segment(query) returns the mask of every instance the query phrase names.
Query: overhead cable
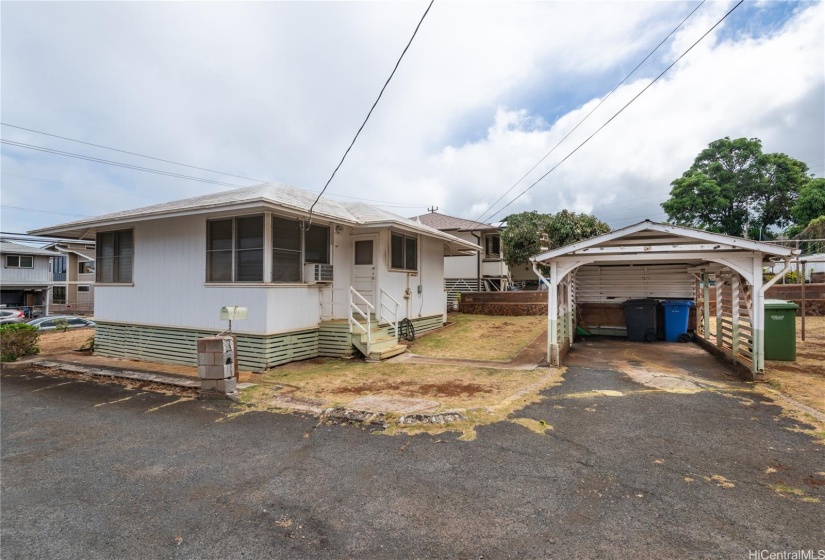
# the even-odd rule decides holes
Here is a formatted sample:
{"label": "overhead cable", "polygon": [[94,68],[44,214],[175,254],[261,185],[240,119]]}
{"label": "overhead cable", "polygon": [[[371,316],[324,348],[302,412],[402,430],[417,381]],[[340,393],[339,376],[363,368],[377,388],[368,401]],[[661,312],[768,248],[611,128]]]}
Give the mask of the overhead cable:
{"label": "overhead cable", "polygon": [[341,166],[349,153],[366,124],[399,66],[401,61],[409,48],[431,7],[432,7],[434,0],[431,0],[428,6],[417,25],[407,44],[403,50],[390,75],[381,89],[376,99],[363,122],[359,128],[350,144],[316,199],[311,206],[309,211],[308,224],[311,225],[313,209],[320,199],[328,187],[338,170]]}

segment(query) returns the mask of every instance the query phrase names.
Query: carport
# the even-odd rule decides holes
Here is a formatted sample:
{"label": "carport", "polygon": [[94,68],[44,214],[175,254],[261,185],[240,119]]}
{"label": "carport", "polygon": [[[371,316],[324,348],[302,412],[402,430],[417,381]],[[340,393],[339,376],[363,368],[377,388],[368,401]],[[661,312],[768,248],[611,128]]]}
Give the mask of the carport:
{"label": "carport", "polygon": [[[695,302],[695,334],[705,347],[717,349],[745,368],[752,376],[764,371],[764,302],[766,290],[788,270],[796,252],[792,249],[746,239],[647,220],[609,233],[532,257],[533,269],[548,290],[548,327],[547,356],[551,365],[560,365],[573,343],[581,311],[588,306],[615,307],[626,300],[638,298],[671,299],[689,299]],[[764,265],[783,261],[782,271],[763,283]],[[621,335],[615,324],[611,328]]]}

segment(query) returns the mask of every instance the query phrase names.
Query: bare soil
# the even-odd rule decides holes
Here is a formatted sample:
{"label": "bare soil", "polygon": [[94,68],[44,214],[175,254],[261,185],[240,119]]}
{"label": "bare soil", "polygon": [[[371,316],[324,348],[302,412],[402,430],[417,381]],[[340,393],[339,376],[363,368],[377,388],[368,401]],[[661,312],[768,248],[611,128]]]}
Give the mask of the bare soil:
{"label": "bare soil", "polygon": [[797,316],[797,358],[795,362],[772,361],[766,361],[765,379],[773,386],[789,396],[825,414],[825,317],[806,317],[806,341],[801,341],[801,318]]}
{"label": "bare soil", "polygon": [[41,332],[38,345],[40,349],[40,355],[51,355],[73,351],[80,348],[90,340],[95,334],[95,328],[78,328],[74,329],[70,329],[64,332],[58,330]]}

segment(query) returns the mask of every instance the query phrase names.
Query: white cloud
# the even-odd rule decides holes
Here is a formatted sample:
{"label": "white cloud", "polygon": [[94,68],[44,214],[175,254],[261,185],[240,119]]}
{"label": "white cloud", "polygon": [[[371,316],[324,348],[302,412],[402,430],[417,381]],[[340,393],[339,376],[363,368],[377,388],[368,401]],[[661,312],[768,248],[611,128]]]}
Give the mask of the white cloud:
{"label": "white cloud", "polygon": [[[279,180],[316,191],[326,182],[393,66],[423,10],[425,3],[21,3],[4,5],[2,24],[2,121],[253,178]],[[496,3],[437,2],[329,192],[411,206],[394,210],[410,216],[429,206],[473,220],[547,152],[594,104],[696,5],[684,3],[590,2]],[[671,183],[710,141],[723,136],[758,136],[768,151],[781,151],[806,161],[822,175],[823,158],[823,4],[801,4],[794,18],[773,34],[703,42],[609,126],[510,209],[593,210],[614,223],[654,216]],[[95,214],[213,191],[219,187],[91,164],[72,159],[4,149],[3,172],[86,186],[80,189],[2,175],[2,204],[86,214]],[[731,3],[706,2],[663,55],[653,57],[637,79],[623,86],[522,185],[544,172],[597,127],[730,8]],[[213,175],[2,128],[4,138],[199,176]],[[3,231],[16,231],[62,221],[60,216],[3,210]],[[248,184],[238,178],[218,177],[229,183]]]}

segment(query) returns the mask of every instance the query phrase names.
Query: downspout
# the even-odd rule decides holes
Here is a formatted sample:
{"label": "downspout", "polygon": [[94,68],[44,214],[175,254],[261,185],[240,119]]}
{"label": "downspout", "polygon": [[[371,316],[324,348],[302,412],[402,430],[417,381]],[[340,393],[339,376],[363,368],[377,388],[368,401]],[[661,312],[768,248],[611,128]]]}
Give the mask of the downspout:
{"label": "downspout", "polygon": [[799,254],[799,250],[794,250],[792,256],[785,259],[785,266],[779,273],[762,285],[759,291],[759,308],[754,310],[754,313],[761,313],[762,320],[757,331],[757,345],[756,368],[758,372],[764,371],[765,352],[764,351],[764,303],[766,291],[778,281],[782,277],[783,279],[787,271],[791,268],[793,259]]}

